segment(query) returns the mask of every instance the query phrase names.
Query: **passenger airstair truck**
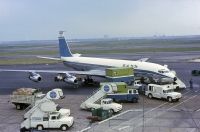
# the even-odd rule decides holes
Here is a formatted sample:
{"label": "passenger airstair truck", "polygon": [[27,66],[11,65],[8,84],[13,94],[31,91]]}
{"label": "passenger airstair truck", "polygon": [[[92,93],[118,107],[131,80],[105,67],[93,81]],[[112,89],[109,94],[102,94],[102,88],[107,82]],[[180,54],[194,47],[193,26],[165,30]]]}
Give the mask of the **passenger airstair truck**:
{"label": "passenger airstair truck", "polygon": [[54,89],[50,91],[49,91],[43,99],[36,101],[34,106],[24,115],[24,120],[21,124],[21,128],[20,131],[23,132],[27,130],[29,130],[33,128],[37,128],[38,130],[42,130],[48,128],[58,128],[64,131],[68,128],[72,126],[74,121],[73,117],[70,116],[70,110],[68,109],[62,109],[58,110],[58,104],[55,104],[54,100],[62,99],[64,97],[61,89]]}
{"label": "passenger airstair truck", "polygon": [[112,92],[117,91],[117,85],[113,83],[109,83],[104,85],[95,93],[95,94],[90,97],[80,105],[80,108],[83,109],[90,110],[94,109],[103,108],[103,110],[110,110],[114,113],[118,112],[122,110],[122,105],[121,105],[117,103],[113,103],[112,99],[108,98],[103,98],[105,97],[107,93],[114,93]]}

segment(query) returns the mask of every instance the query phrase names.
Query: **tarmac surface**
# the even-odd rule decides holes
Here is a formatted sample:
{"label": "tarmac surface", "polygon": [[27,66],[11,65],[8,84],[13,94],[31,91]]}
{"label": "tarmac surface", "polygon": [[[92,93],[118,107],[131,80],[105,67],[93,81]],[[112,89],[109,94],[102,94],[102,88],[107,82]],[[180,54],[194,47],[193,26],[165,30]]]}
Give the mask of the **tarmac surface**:
{"label": "tarmac surface", "polygon": [[[41,74],[43,79],[40,83],[35,83],[29,80],[27,73],[11,72],[0,72],[0,132],[19,132],[20,124],[22,122],[25,111],[18,111],[9,101],[9,95],[17,88],[25,87],[40,88],[45,93],[54,88],[62,88],[65,95],[66,95],[65,99],[57,101],[62,107],[71,109],[71,114],[75,119],[74,126],[67,131],[73,132],[80,131],[86,128],[92,127],[86,131],[95,131],[99,132],[103,130],[107,132],[119,131],[136,132],[140,131],[169,132],[177,131],[178,132],[199,132],[200,130],[200,91],[200,77],[191,77],[191,70],[199,68],[200,63],[188,62],[188,60],[197,57],[200,53],[200,52],[174,53],[167,52],[169,53],[164,53],[126,54],[122,56],[116,55],[104,55],[110,58],[115,58],[119,57],[123,59],[139,59],[143,57],[150,57],[149,61],[163,64],[167,64],[169,68],[175,70],[179,78],[189,87],[189,80],[193,78],[194,85],[193,89],[188,88],[179,92],[183,93],[183,98],[179,102],[169,103],[164,100],[150,99],[141,95],[140,98],[139,103],[123,103],[123,111],[119,115],[101,123],[95,123],[91,124],[86,118],[92,114],[87,111],[83,111],[79,109],[82,101],[84,100],[97,89],[94,87],[85,87],[75,88],[64,83],[60,82],[55,82],[53,81],[55,74]],[[68,68],[64,67],[62,63],[56,64],[42,65],[22,65],[0,66],[0,69],[16,69],[61,70],[73,70]],[[102,54],[97,57],[104,57]],[[54,132],[55,130],[46,130]]]}

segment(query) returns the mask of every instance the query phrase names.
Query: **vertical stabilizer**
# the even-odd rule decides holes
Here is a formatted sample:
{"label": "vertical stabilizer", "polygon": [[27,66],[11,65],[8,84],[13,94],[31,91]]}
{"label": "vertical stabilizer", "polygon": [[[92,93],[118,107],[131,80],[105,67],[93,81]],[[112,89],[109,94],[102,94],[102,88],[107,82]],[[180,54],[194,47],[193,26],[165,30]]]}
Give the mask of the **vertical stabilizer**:
{"label": "vertical stabilizer", "polygon": [[60,35],[58,39],[59,39],[59,45],[60,57],[72,57],[72,54],[67,43],[66,42],[65,37],[64,39],[63,32],[65,31],[60,31],[59,33]]}

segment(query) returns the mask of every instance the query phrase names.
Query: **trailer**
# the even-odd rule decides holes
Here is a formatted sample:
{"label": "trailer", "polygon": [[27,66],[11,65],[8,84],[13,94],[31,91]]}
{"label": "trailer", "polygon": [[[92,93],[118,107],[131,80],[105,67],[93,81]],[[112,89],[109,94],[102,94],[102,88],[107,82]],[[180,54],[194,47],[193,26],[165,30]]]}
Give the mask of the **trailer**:
{"label": "trailer", "polygon": [[103,108],[99,108],[97,109],[93,109],[92,112],[92,116],[89,116],[86,118],[92,121],[90,122],[101,121],[111,117],[113,114],[111,110],[104,110]]}
{"label": "trailer", "polygon": [[130,102],[137,103],[139,99],[139,95],[137,90],[135,89],[128,89],[127,93],[119,93],[111,94],[107,94],[107,98],[112,98],[114,102],[123,102],[121,101]]}

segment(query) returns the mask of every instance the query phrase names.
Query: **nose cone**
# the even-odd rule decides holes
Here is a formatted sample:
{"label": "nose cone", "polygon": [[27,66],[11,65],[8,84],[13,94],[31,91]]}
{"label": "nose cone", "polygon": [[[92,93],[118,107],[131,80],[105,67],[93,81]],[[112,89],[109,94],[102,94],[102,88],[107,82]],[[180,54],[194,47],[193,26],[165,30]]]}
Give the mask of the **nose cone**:
{"label": "nose cone", "polygon": [[170,71],[169,73],[165,73],[165,75],[171,78],[176,78],[176,75],[172,72]]}

